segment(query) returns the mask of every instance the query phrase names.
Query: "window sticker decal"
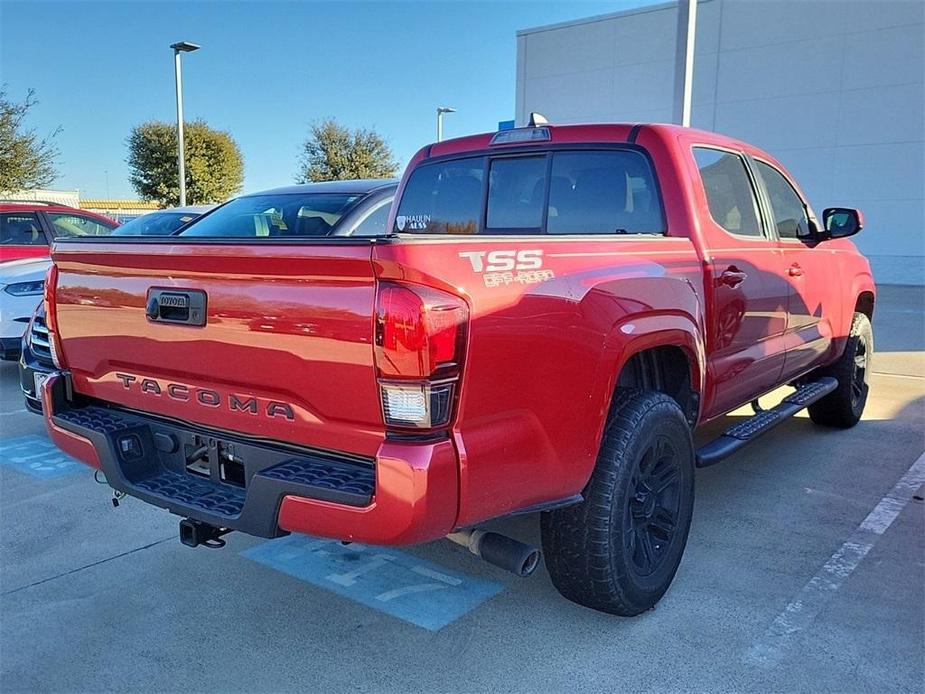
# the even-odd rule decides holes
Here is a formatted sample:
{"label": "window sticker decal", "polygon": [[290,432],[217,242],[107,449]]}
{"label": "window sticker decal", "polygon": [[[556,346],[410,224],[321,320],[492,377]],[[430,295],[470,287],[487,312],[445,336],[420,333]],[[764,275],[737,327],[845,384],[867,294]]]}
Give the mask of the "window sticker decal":
{"label": "window sticker decal", "polygon": [[416,231],[425,230],[431,221],[431,216],[426,214],[413,214],[411,215],[400,215],[396,217],[396,225],[399,231],[405,231],[406,229],[410,231]]}

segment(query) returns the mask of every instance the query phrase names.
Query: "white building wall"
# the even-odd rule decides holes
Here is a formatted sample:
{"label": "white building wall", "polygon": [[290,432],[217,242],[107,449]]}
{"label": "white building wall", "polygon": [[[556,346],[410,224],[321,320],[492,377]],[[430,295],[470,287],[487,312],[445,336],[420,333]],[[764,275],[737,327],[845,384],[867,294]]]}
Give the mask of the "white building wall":
{"label": "white building wall", "polygon": [[[692,116],[692,126],[741,138],[767,150],[782,161],[798,180],[818,213],[827,206],[847,205],[861,208],[868,227],[855,240],[871,261],[878,282],[925,285],[925,3],[920,0],[703,0],[699,3]],[[671,122],[678,5],[673,3],[518,32],[516,104],[517,123],[524,124],[533,110],[542,113],[553,123],[602,121],[629,122]]]}

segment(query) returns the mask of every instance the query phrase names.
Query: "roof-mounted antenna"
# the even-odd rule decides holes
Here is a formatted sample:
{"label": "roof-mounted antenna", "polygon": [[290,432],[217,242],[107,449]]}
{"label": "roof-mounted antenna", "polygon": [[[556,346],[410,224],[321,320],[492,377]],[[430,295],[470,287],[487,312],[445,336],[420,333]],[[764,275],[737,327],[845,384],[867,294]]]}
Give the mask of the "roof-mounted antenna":
{"label": "roof-mounted antenna", "polygon": [[537,112],[531,112],[528,127],[536,127],[550,124],[546,117],[541,114]]}

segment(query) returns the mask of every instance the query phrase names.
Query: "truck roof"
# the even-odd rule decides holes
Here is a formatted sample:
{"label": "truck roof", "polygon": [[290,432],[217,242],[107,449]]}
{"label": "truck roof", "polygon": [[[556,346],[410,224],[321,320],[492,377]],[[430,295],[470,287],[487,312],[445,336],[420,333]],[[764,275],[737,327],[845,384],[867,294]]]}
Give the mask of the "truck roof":
{"label": "truck roof", "polygon": [[271,194],[326,193],[366,194],[398,184],[398,179],[360,179],[356,180],[332,181],[291,185],[252,193],[241,197]]}
{"label": "truck roof", "polygon": [[[740,148],[755,149],[741,141],[716,133],[672,124],[656,123],[597,123],[558,125],[549,123],[538,126],[549,129],[551,135],[550,144],[573,144],[593,142],[627,142],[633,129],[645,128],[656,131],[667,137],[677,133],[695,134],[705,142]],[[487,132],[443,141],[430,145],[428,156],[433,157],[488,149],[492,138],[497,132]]]}

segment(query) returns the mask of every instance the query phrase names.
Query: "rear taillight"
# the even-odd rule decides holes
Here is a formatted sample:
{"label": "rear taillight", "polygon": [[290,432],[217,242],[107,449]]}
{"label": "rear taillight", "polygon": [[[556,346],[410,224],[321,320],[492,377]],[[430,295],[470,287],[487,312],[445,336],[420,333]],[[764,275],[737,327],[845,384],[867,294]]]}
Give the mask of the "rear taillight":
{"label": "rear taillight", "polygon": [[462,342],[468,314],[467,306],[463,300],[445,292],[422,286],[403,285],[385,282],[380,284],[377,299],[377,365],[381,376],[403,378],[427,378],[458,363],[464,346]]}
{"label": "rear taillight", "polygon": [[432,429],[446,426],[451,419],[457,384],[463,360],[469,307],[461,297],[425,286],[383,282],[378,286],[376,322],[376,360],[384,420],[387,426],[408,429]]}
{"label": "rear taillight", "polygon": [[45,321],[48,332],[49,349],[52,360],[57,368],[63,368],[63,363],[58,342],[57,319],[55,295],[58,276],[58,271],[56,265],[52,264],[47,271],[44,284],[43,298],[45,313]]}

